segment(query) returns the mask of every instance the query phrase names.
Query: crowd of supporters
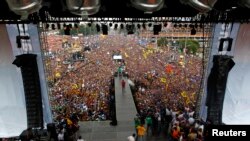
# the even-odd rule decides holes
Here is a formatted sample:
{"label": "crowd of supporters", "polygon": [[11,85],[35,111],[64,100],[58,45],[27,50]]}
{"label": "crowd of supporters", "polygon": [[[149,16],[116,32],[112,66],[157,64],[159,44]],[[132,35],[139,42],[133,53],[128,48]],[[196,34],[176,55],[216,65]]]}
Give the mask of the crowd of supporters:
{"label": "crowd of supporters", "polygon": [[[66,122],[69,125],[74,125],[74,121],[103,120],[111,120],[110,111],[110,102],[112,98],[110,95],[110,80],[121,66],[134,84],[134,97],[141,125],[147,117],[152,117],[152,124],[150,128],[153,135],[157,135],[163,131],[166,133],[171,133],[173,138],[176,136],[174,131],[178,129],[178,138],[182,137],[184,139],[188,138],[191,133],[197,133],[197,138],[199,138],[200,126],[200,122],[195,120],[193,116],[194,112],[196,96],[200,87],[202,63],[202,59],[196,55],[180,52],[175,48],[167,47],[158,47],[150,42],[144,46],[139,44],[142,37],[135,35],[129,35],[125,36],[121,34],[117,35],[93,35],[86,37],[80,36],[76,37],[56,35],[48,35],[48,41],[49,47],[47,57],[46,66],[50,66],[51,70],[47,72],[49,76],[50,85],[50,99],[54,120],[60,123]],[[121,55],[124,61],[116,60],[113,57],[114,54]]]}

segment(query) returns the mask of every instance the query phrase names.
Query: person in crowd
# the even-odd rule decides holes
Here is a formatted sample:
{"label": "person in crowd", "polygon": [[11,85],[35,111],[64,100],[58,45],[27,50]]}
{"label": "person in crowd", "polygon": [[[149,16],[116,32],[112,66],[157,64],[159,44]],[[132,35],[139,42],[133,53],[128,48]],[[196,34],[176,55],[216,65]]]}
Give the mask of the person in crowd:
{"label": "person in crowd", "polygon": [[82,136],[79,136],[77,140],[78,141],[84,141],[84,139],[82,139]]}
{"label": "person in crowd", "polygon": [[64,141],[64,133],[61,129],[58,134],[58,141]]}
{"label": "person in crowd", "polygon": [[122,90],[122,94],[124,94],[125,90],[126,83],[124,79],[123,78],[121,82]]}
{"label": "person in crowd", "polygon": [[143,124],[142,124],[138,126],[137,125],[138,137],[138,141],[145,141],[145,138],[146,130]]}
{"label": "person in crowd", "polygon": [[136,134],[134,133],[126,138],[128,139],[126,140],[131,141],[135,141]]}
{"label": "person in crowd", "polygon": [[145,121],[146,119],[146,123],[147,127],[146,126],[147,135],[149,135],[149,131],[152,135],[153,133],[153,122],[152,118],[150,114],[147,115]]}
{"label": "person in crowd", "polygon": [[171,136],[173,141],[179,141],[180,135],[182,134],[178,131],[177,127],[173,127],[171,131]]}

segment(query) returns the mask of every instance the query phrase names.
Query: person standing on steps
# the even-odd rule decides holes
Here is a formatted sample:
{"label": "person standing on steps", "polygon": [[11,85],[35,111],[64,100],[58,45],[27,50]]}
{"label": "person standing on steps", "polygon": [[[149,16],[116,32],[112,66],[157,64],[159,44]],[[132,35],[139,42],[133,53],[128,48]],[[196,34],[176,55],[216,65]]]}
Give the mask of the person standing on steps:
{"label": "person standing on steps", "polygon": [[121,82],[122,88],[122,93],[126,92],[125,91],[125,89],[126,83],[124,79],[123,78]]}
{"label": "person standing on steps", "polygon": [[123,71],[122,66],[119,66],[118,71],[118,77],[122,76],[120,77],[124,76],[122,74]]}

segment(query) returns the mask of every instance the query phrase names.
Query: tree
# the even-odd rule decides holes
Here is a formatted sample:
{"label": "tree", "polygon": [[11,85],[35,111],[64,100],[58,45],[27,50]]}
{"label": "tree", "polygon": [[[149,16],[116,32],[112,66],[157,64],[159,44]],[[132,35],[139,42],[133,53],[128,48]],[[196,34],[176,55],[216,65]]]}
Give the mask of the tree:
{"label": "tree", "polygon": [[200,46],[198,41],[196,40],[192,40],[188,39],[190,40],[180,40],[179,39],[178,44],[182,52],[185,47],[186,47],[187,51],[187,53],[192,54],[196,54],[196,53]]}
{"label": "tree", "polygon": [[166,38],[167,37],[160,37],[159,39],[158,37],[157,44],[157,45],[163,47],[163,46],[167,46],[168,42]]}

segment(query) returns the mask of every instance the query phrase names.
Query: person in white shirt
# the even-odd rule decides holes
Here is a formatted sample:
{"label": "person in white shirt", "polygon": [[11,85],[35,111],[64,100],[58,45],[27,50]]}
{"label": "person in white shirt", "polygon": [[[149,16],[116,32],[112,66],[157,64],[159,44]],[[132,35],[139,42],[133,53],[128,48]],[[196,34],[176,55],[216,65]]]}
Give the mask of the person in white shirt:
{"label": "person in white shirt", "polygon": [[64,132],[61,130],[58,135],[58,141],[64,141]]}
{"label": "person in white shirt", "polygon": [[85,140],[81,138],[83,137],[79,136],[80,137],[76,140],[79,141],[83,141]]}
{"label": "person in white shirt", "polygon": [[137,136],[133,133],[132,135],[128,136],[127,140],[128,138],[128,141],[135,141],[135,136]]}

